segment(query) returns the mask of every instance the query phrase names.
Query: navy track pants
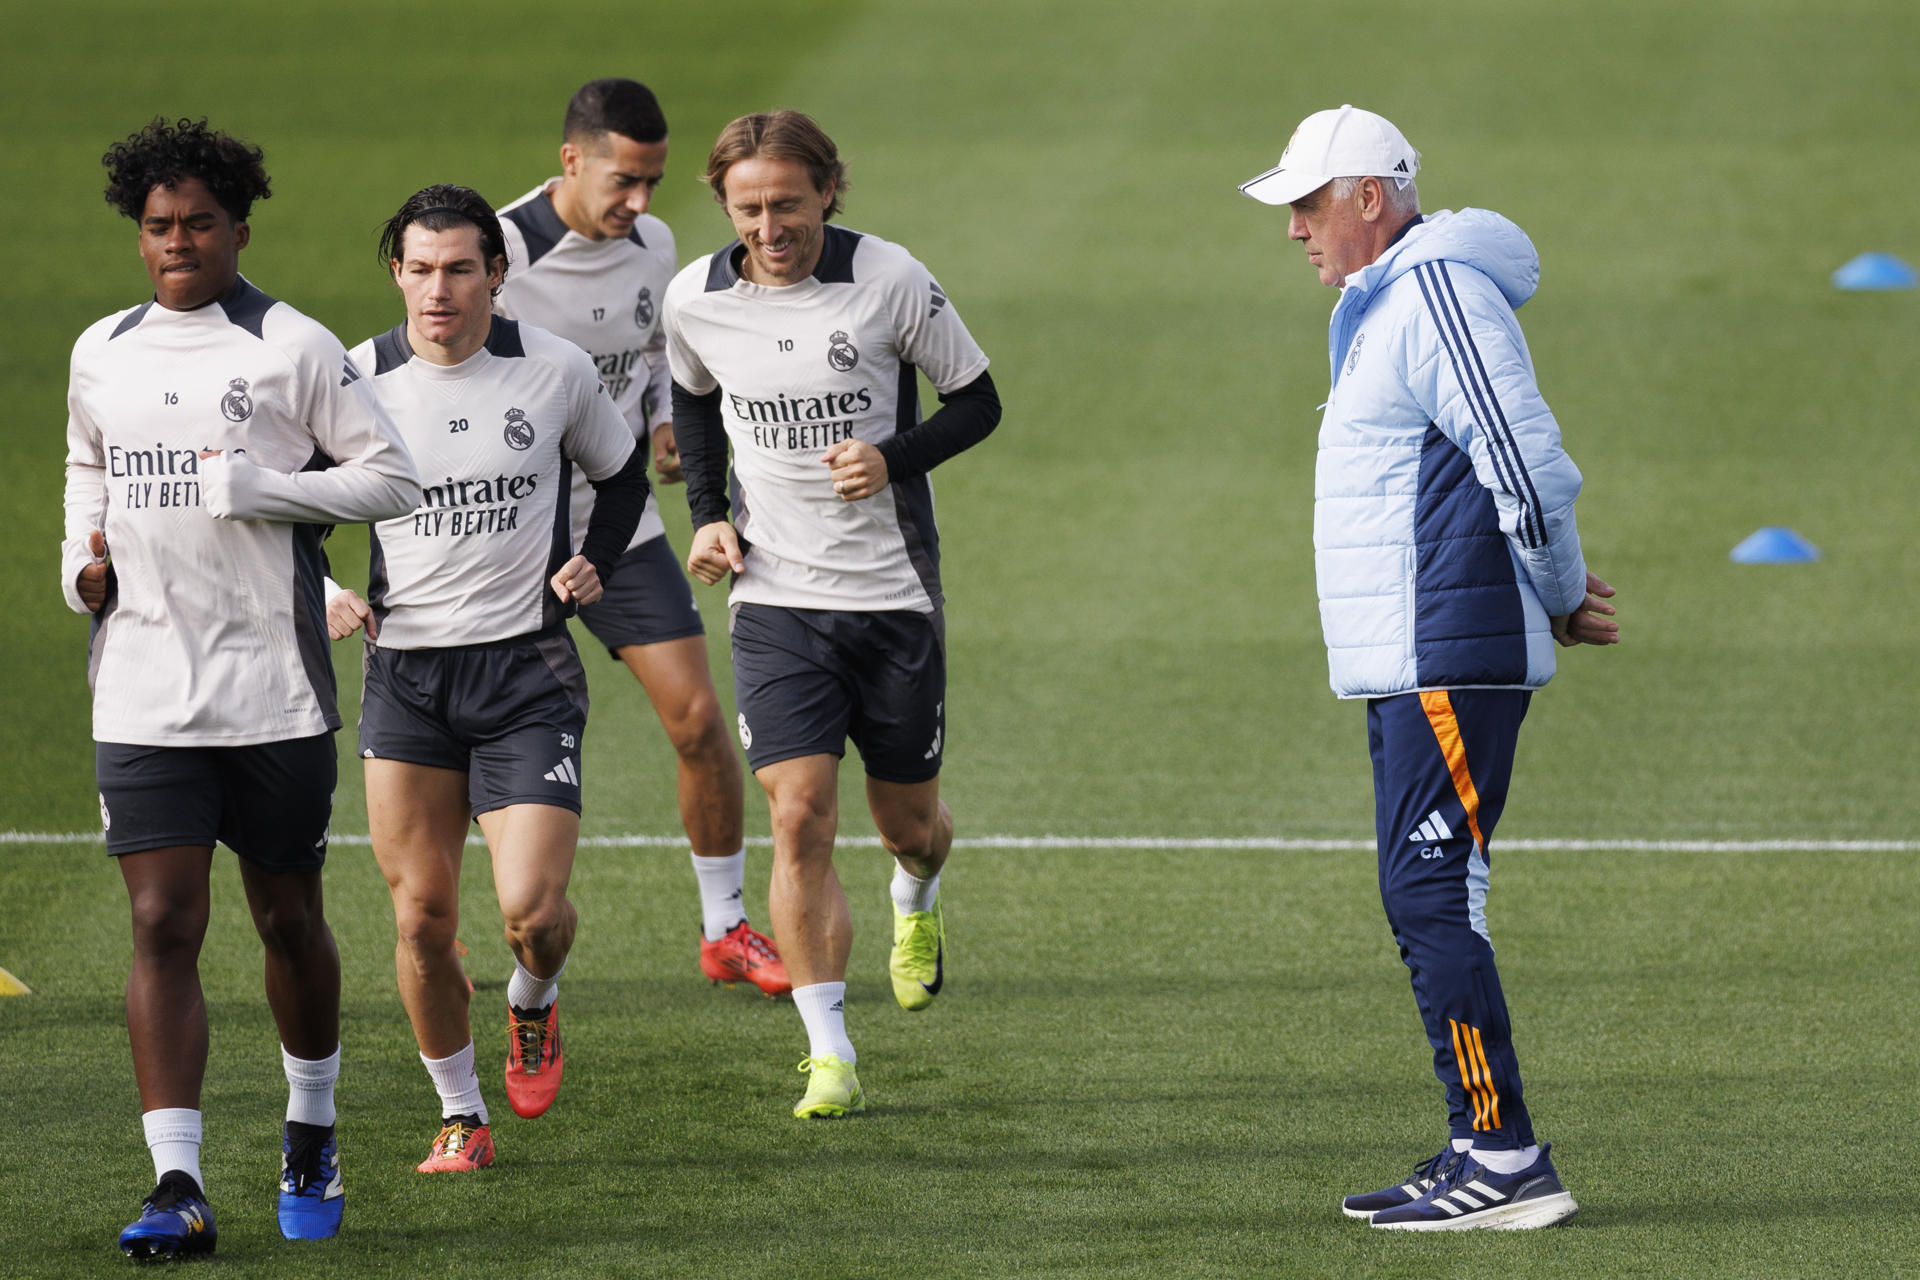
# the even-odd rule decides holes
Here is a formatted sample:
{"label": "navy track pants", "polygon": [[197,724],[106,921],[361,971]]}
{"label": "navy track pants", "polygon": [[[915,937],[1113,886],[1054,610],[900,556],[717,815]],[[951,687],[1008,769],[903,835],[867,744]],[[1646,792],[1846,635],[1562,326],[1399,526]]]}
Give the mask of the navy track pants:
{"label": "navy track pants", "polygon": [[1405,694],[1368,701],[1369,744],[1374,776],[1380,888],[1387,919],[1411,976],[1413,992],[1433,1051],[1434,1071],[1446,1090],[1451,1135],[1487,1149],[1517,1149],[1534,1143],[1506,1007],[1484,918],[1489,869],[1488,844],[1507,797],[1519,729],[1531,698],[1528,691],[1507,689],[1461,689]]}

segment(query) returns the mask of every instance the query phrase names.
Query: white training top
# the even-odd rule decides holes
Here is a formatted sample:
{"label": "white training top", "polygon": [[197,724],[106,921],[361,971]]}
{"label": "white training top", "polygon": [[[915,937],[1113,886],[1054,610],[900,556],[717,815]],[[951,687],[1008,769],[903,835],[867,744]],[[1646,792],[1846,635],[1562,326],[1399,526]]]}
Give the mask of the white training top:
{"label": "white training top", "polygon": [[828,224],[819,263],[809,278],[787,287],[749,283],[737,273],[738,242],[681,270],[667,292],[666,329],[673,380],[697,395],[719,388],[736,484],[733,522],[747,544],[745,572],[734,576],[730,601],[813,609],[933,612],[941,603],[931,485],[924,474],[892,485],[870,498],[845,503],[835,493],[823,455],[828,445],[853,438],[877,444],[920,422],[916,367],[944,394],[978,379],[989,362],[928,270],[899,245]]}
{"label": "white training top", "polygon": [[[677,268],[675,241],[664,221],[642,214],[626,237],[592,240],[569,229],[555,211],[549,192],[553,179],[499,210],[510,266],[495,304],[496,313],[548,329],[587,351],[636,439],[650,449],[650,430],[671,419],[670,384],[661,316],[665,292]],[[573,545],[580,546],[593,503],[593,491],[581,476],[574,479]],[[665,533],[657,503],[651,493],[629,550]]]}
{"label": "white training top", "polygon": [[438,366],[413,354],[403,324],[353,349],[353,360],[370,371],[374,394],[396,422],[419,467],[425,490],[416,510],[373,526],[367,599],[376,617],[378,647],[405,650],[483,643],[545,630],[564,622],[564,609],[548,582],[576,551],[569,513],[571,477],[576,466],[592,480],[603,480],[624,468],[636,445],[585,352],[545,330],[496,316],[484,347],[456,366]]}
{"label": "white training top", "polygon": [[92,324],[74,346],[70,373],[62,582],[68,605],[83,614],[75,577],[90,562],[89,533],[104,532],[115,590],[95,620],[89,663],[94,735],[98,741],[153,746],[237,746],[309,737],[340,727],[321,589],[323,524],[384,518],[409,509],[421,495],[415,469],[395,428],[336,339],[319,324],[241,279],[220,299],[192,311],[172,311],[152,301]]}

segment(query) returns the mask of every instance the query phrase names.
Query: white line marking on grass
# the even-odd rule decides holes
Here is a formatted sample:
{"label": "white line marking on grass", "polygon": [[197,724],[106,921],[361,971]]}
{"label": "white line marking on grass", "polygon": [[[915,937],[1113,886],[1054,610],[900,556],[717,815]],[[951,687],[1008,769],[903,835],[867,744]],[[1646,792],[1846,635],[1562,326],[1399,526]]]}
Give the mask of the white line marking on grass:
{"label": "white line marking on grass", "polygon": [[[1372,851],[1374,844],[1365,840],[1262,837],[1036,836],[990,835],[955,839],[954,848],[1033,850],[1101,850],[1105,849],[1295,851]],[[1519,838],[1496,841],[1496,852],[1649,852],[1704,853],[1789,852],[1920,852],[1920,841],[1772,839],[1768,840],[1533,839]],[[684,835],[626,835],[582,836],[579,845],[594,848],[686,848]],[[90,831],[69,833],[0,831],[0,845],[102,844],[104,836]],[[369,847],[369,837],[362,834],[335,834],[330,843],[347,847]],[[880,842],[876,836],[842,836],[837,843],[846,847],[879,848]],[[769,837],[751,837],[745,842],[761,848],[772,845]],[[476,833],[468,838],[471,845],[485,843]]]}

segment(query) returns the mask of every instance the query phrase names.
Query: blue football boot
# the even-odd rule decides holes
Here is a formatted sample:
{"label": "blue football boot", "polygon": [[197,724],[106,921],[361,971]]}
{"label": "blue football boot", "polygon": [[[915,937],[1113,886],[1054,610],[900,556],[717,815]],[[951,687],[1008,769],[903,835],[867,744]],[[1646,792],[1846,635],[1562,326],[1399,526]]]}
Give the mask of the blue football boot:
{"label": "blue football boot", "polygon": [[278,1198],[278,1220],[283,1236],[291,1240],[332,1238],[338,1231],[343,1217],[344,1191],[337,1154],[337,1140],[334,1127],[287,1121],[283,1138],[283,1169]]}
{"label": "blue football boot", "polygon": [[213,1252],[218,1234],[213,1215],[196,1180],[183,1171],[167,1171],[144,1203],[141,1217],[123,1230],[118,1241],[125,1255],[139,1260],[164,1259]]}

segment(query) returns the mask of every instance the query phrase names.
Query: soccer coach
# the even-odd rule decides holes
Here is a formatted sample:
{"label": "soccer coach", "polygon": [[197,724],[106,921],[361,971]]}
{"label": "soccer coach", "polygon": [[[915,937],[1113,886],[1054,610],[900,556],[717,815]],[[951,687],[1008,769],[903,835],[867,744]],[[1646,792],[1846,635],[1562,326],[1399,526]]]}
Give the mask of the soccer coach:
{"label": "soccer coach", "polygon": [[1288,238],[1301,242],[1322,283],[1342,290],[1330,321],[1331,388],[1320,428],[1315,485],[1315,561],[1331,685],[1338,697],[1367,699],[1382,899],[1447,1093],[1451,1141],[1402,1183],[1343,1201],[1343,1212],[1382,1228],[1421,1230],[1547,1227],[1577,1210],[1531,1127],[1485,916],[1490,838],[1505,803],[1519,732],[1531,695],[1554,675],[1556,645],[1617,643],[1610,587],[1585,569],[1573,509],[1582,481],[1540,392],[1514,312],[1538,287],[1539,258],[1523,231],[1502,216],[1477,208],[1422,216],[1414,183],[1420,154],[1380,115],[1346,106],[1308,116],[1275,166],[1239,188],[1262,204],[1291,206]]}

